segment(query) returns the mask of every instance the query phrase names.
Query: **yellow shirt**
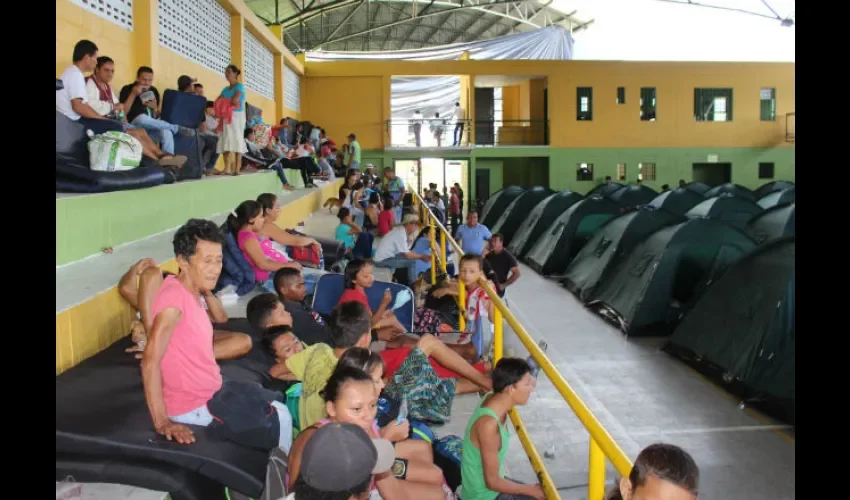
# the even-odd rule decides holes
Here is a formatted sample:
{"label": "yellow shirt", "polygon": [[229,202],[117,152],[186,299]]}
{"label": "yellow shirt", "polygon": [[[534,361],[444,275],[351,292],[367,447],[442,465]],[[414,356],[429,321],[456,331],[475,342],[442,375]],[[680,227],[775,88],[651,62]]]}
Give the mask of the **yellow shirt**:
{"label": "yellow shirt", "polygon": [[299,404],[299,420],[301,429],[305,429],[314,424],[326,416],[325,403],[319,393],[323,390],[328,380],[336,367],[338,360],[331,347],[326,344],[320,343],[311,346],[287,359],[285,363],[290,372],[302,382],[302,392]]}

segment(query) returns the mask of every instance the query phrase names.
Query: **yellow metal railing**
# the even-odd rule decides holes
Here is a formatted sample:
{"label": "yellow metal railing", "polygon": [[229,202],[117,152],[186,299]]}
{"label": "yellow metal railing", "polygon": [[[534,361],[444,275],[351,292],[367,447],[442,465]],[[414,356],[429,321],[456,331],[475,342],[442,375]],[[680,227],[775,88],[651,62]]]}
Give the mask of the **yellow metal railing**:
{"label": "yellow metal railing", "polygon": [[[632,462],[559,372],[486,280],[482,280],[479,284],[494,304],[494,316],[492,320],[494,328],[494,362],[502,358],[504,349],[504,320],[508,323],[542,371],[546,374],[590,435],[588,458],[588,500],[602,500],[604,495],[606,459],[610,461],[621,476],[627,477],[632,469]],[[431,279],[435,283],[438,264],[443,273],[447,273],[447,244],[451,245],[458,255],[463,255],[462,249],[416,193],[413,193],[414,201],[423,222],[430,227],[431,257]],[[529,436],[518,412],[514,408],[509,414],[512,423],[535,472],[549,500],[560,499],[560,495]],[[465,292],[463,282],[457,279],[459,288],[458,301],[460,313],[460,329],[464,330]],[[440,243],[437,247],[436,230],[440,232]],[[437,251],[440,257],[437,263]]]}

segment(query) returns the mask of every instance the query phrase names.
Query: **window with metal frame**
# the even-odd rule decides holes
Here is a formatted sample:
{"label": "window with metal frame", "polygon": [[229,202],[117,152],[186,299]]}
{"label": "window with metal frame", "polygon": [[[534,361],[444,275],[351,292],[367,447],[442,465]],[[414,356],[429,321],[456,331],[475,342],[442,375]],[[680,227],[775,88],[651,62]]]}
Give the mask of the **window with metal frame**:
{"label": "window with metal frame", "polygon": [[593,109],[593,104],[592,100],[593,96],[593,91],[592,87],[577,87],[577,120],[582,121],[592,121]]}
{"label": "window with metal frame", "polygon": [[576,180],[579,181],[592,181],[594,177],[593,176],[593,164],[583,163],[577,163]]}
{"label": "window with metal frame", "polygon": [[96,15],[128,30],[133,32],[133,8],[131,0],[69,0],[74,4]]}
{"label": "window with metal frame", "polygon": [[215,0],[158,0],[159,7],[158,11],[159,45],[169,49],[191,61],[222,75],[225,69],[231,62],[231,14]]}
{"label": "window with metal frame", "polygon": [[300,76],[293,70],[286,66],[284,66],[284,103],[285,107],[296,112],[300,112]]}
{"label": "window with metal frame", "polygon": [[760,121],[776,121],[776,88],[760,88]]}
{"label": "window with metal frame", "polygon": [[656,87],[642,87],[640,90],[640,117],[641,121],[656,121]]}
{"label": "window with metal frame", "polygon": [[708,121],[723,122],[732,121],[733,117],[733,89],[729,88],[694,88],[694,116],[696,121]]}
{"label": "window with metal frame", "polygon": [[656,165],[653,163],[639,163],[638,166],[639,170],[638,179],[642,181],[652,181],[656,180]]}
{"label": "window with metal frame", "polygon": [[274,57],[272,51],[267,48],[249,31],[245,28],[244,33],[244,49],[245,83],[246,87],[269,99],[274,100],[274,87],[275,83],[274,72]]}

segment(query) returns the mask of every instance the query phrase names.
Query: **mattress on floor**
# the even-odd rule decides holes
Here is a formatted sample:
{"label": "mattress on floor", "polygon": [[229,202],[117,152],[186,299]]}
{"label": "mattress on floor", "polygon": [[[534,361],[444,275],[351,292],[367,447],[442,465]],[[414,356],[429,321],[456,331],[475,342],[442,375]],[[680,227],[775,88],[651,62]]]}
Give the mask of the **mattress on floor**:
{"label": "mattress on floor", "polygon": [[[268,454],[213,437],[205,428],[193,427],[197,441],[190,445],[180,445],[169,441],[155,432],[145,400],[138,360],[124,351],[131,345],[128,337],[116,342],[103,351],[56,377],[56,453],[78,457],[90,457],[95,462],[106,458],[122,461],[144,460],[186,468],[249,496],[257,496],[262,490]],[[224,376],[239,380],[256,381],[267,377],[265,372],[271,365],[259,342],[255,342],[255,348],[245,357],[223,363],[222,372]]]}
{"label": "mattress on floor", "polygon": [[147,460],[116,460],[112,458],[95,458],[84,455],[56,454],[56,481],[62,481],[70,476],[77,483],[105,483],[139,487],[154,491],[168,492],[170,500],[226,500],[225,488],[213,480],[206,478],[191,470],[170,464],[165,464]]}

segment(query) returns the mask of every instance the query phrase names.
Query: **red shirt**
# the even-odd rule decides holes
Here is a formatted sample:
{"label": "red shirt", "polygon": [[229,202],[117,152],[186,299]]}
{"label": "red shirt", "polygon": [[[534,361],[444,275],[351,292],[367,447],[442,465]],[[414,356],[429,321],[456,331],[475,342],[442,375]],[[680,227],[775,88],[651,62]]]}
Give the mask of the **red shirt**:
{"label": "red shirt", "polygon": [[342,295],[338,303],[341,304],[347,302],[354,301],[362,303],[367,309],[371,311],[365,291],[355,288],[351,289],[346,289]]}
{"label": "red shirt", "polygon": [[382,210],[378,216],[378,236],[384,236],[391,231],[394,225],[394,215],[392,210]]}
{"label": "red shirt", "polygon": [[[379,353],[385,365],[384,378],[392,377],[399,368],[409,353],[412,348],[402,347],[401,348],[387,349]],[[459,374],[441,365],[432,358],[428,357],[432,367],[439,377],[444,379],[449,378],[462,378]],[[486,374],[486,366],[482,363],[477,363],[471,366],[482,374]]]}

